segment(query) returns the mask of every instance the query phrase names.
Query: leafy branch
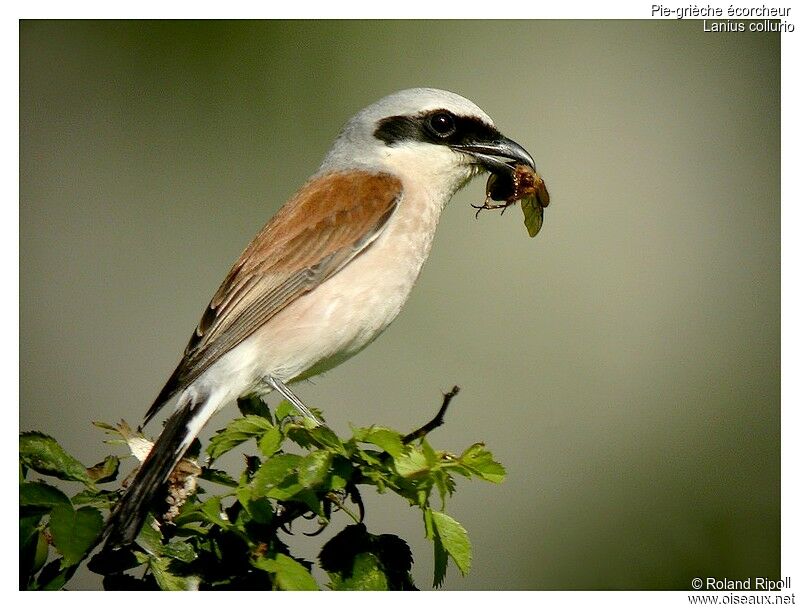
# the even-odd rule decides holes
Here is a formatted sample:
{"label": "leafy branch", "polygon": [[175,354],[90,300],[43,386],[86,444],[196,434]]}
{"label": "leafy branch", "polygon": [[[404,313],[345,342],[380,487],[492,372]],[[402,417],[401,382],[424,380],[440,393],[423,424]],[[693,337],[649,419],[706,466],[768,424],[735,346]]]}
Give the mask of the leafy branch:
{"label": "leafy branch", "polygon": [[[163,506],[155,507],[132,546],[92,553],[108,512],[123,492],[117,483],[120,460],[114,454],[89,469],[63,450],[53,438],[36,431],[20,435],[20,589],[62,589],[85,560],[90,570],[102,575],[105,589],[319,589],[311,567],[320,569],[325,587],[336,590],[416,589],[411,574],[413,559],[408,543],[393,534],[374,534],[367,531],[361,489],[369,485],[381,493],[394,493],[421,511],[425,535],[433,543],[434,559],[433,587],[442,585],[450,559],[463,575],[471,570],[472,547],[464,527],[444,512],[446,499],[454,493],[456,475],[500,484],[506,472],[480,442],[457,454],[432,449],[425,436],[443,423],[444,415],[458,388],[446,394],[437,416],[407,436],[385,427],[352,428],[350,438],[340,438],[329,428],[296,418],[292,405],[282,401],[272,413],[265,403],[255,398],[239,400],[241,415],[215,434],[206,447],[207,462],[201,466],[196,456],[183,459],[165,486]],[[315,563],[294,555],[285,540],[297,520],[316,520],[319,533],[333,523],[335,513],[341,513],[347,525],[323,546]],[[125,442],[141,462],[153,443],[123,423],[117,426],[97,424],[118,442]],[[215,460],[251,439],[258,453],[244,456],[244,470],[236,477],[214,467]],[[79,484],[83,488],[70,497],[50,481],[30,478],[33,473]],[[197,441],[189,453],[201,455]]]}

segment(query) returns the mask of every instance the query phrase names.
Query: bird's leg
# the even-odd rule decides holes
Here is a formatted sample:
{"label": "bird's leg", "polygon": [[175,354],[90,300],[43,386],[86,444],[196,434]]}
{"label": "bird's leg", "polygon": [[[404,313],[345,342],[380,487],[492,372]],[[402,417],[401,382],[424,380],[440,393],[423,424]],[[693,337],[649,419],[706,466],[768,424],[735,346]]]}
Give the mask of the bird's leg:
{"label": "bird's leg", "polygon": [[315,426],[320,426],[321,423],[305,404],[280,380],[273,376],[268,376],[264,378],[267,383],[276,390],[287,400],[305,417],[311,420]]}

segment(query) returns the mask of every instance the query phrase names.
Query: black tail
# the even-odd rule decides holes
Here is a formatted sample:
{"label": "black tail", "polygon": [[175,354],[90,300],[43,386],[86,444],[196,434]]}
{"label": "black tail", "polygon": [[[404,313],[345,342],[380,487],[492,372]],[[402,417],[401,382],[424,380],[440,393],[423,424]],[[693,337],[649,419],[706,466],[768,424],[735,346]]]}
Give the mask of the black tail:
{"label": "black tail", "polygon": [[204,415],[203,410],[206,405],[206,398],[198,397],[177,410],[167,421],[164,429],[123,496],[114,508],[110,517],[103,530],[102,538],[106,538],[106,547],[131,543],[136,537],[143,524],[155,497],[193,440],[200,426],[194,427],[195,433],[189,425],[195,419]]}

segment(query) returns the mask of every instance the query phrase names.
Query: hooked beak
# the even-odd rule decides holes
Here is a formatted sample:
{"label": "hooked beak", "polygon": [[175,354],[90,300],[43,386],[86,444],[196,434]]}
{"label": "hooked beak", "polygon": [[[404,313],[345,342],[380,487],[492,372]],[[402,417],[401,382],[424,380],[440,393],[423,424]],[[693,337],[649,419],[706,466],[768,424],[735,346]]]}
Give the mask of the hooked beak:
{"label": "hooked beak", "polygon": [[530,154],[519,144],[503,136],[499,137],[491,142],[479,142],[471,144],[451,144],[452,149],[472,156],[482,168],[492,173],[496,173],[513,171],[515,165],[520,163],[536,169],[535,162]]}

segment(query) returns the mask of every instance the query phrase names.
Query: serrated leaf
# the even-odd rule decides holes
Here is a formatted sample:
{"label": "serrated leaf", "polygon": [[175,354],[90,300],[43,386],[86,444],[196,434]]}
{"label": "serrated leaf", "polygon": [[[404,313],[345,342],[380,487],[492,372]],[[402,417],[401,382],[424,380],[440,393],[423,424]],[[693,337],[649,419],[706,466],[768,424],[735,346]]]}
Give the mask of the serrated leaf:
{"label": "serrated leaf", "polygon": [[439,537],[435,535],[433,539],[434,549],[434,568],[433,587],[438,589],[442,585],[446,576],[448,561],[448,556]]}
{"label": "serrated leaf", "polygon": [[19,485],[19,500],[20,506],[54,507],[60,505],[65,505],[71,508],[71,503],[68,497],[57,488],[41,482],[28,482]]}
{"label": "serrated leaf", "polygon": [[193,561],[197,558],[197,554],[192,546],[188,543],[182,540],[173,540],[163,546],[162,550],[164,556],[170,557],[185,563],[189,563]]}
{"label": "serrated leaf", "polygon": [[267,404],[257,396],[248,396],[237,399],[237,405],[240,411],[243,416],[250,415],[254,415],[262,417],[273,423],[273,419]]}
{"label": "serrated leaf", "polygon": [[219,484],[225,486],[234,488],[238,486],[238,483],[228,474],[224,471],[208,467],[203,467],[200,475],[199,476],[200,479]]}
{"label": "serrated leaf", "polygon": [[34,569],[34,565],[36,561],[38,543],[40,536],[40,532],[38,528],[41,518],[41,514],[34,514],[32,515],[20,515],[19,524],[19,568],[20,590],[28,589],[29,585],[30,577],[37,572],[39,568]]}
{"label": "serrated leaf", "polygon": [[51,437],[39,432],[20,433],[19,448],[19,456],[23,464],[40,473],[56,477],[63,480],[71,480],[78,481],[88,484],[92,483],[86,469],[80,462],[70,455]]}
{"label": "serrated leaf", "polygon": [[82,507],[76,511],[69,506],[63,505],[54,506],[50,516],[49,527],[54,545],[63,558],[62,564],[64,567],[77,564],[96,541],[103,525],[103,520],[100,512],[95,507]]}
{"label": "serrated leaf", "polygon": [[378,426],[373,426],[370,428],[358,428],[355,432],[354,439],[362,443],[369,443],[380,448],[393,457],[400,457],[407,448],[403,443],[403,437],[395,430]]}
{"label": "serrated leaf", "polygon": [[118,473],[120,463],[120,459],[115,454],[107,457],[101,462],[87,469],[87,473],[92,480],[96,483],[103,483],[115,480]]}
{"label": "serrated leaf", "polygon": [[277,553],[274,559],[268,559],[264,557],[260,557],[253,561],[253,565],[257,568],[268,572],[274,575],[274,581],[278,588],[285,591],[298,590],[319,590],[319,587],[308,570],[300,563],[294,559],[281,553]]}
{"label": "serrated leaf", "polygon": [[269,523],[273,516],[273,510],[272,505],[267,498],[263,497],[252,499],[252,489],[249,487],[239,487],[236,492],[236,497],[239,502],[254,521],[258,523]]}
{"label": "serrated leaf", "polygon": [[65,567],[63,558],[59,558],[50,562],[42,569],[37,578],[37,588],[41,590],[61,590],[69,579],[73,576],[78,567],[78,564]]}
{"label": "serrated leaf", "polygon": [[266,418],[254,415],[248,415],[231,421],[225,428],[218,431],[210,440],[206,450],[211,460],[214,460],[235,447],[251,438],[258,437],[274,427]]}
{"label": "serrated leaf", "polygon": [[283,435],[280,429],[276,426],[275,426],[262,435],[258,442],[258,447],[263,456],[268,458],[275,454],[280,448],[283,441]]}
{"label": "serrated leaf", "polygon": [[153,556],[161,556],[163,551],[163,545],[161,539],[161,533],[155,528],[155,521],[152,516],[148,516],[147,520],[139,532],[135,540],[136,543],[149,554]]}
{"label": "serrated leaf", "polygon": [[440,458],[436,452],[431,446],[428,442],[426,438],[423,438],[420,444],[421,449],[429,467],[433,468],[439,464]]}
{"label": "serrated leaf", "polygon": [[465,575],[469,572],[471,565],[471,545],[465,529],[453,518],[443,513],[432,510],[431,514],[435,531],[448,555],[452,558],[461,572]]}
{"label": "serrated leaf", "polygon": [[402,441],[402,436],[397,432],[388,428],[378,427],[373,427],[364,431],[363,435],[359,435],[362,442],[373,444],[381,448],[394,458],[401,457],[407,448]]}
{"label": "serrated leaf", "polygon": [[200,510],[207,521],[224,528],[230,527],[230,522],[224,515],[221,504],[221,498],[214,496],[203,502],[200,506]]}
{"label": "serrated leaf", "polygon": [[383,534],[373,538],[374,547],[374,553],[378,558],[389,582],[389,588],[393,590],[416,590],[411,573],[413,558],[408,542],[393,534]]}
{"label": "serrated leaf", "polygon": [[329,488],[332,490],[340,490],[344,489],[352,477],[354,470],[352,463],[348,460],[340,456],[336,456],[333,461],[330,473]]}
{"label": "serrated leaf", "polygon": [[378,559],[372,553],[366,552],[356,555],[353,562],[352,573],[349,577],[343,578],[335,573],[330,575],[334,590],[346,591],[385,591],[389,590],[388,581],[386,576]]}
{"label": "serrated leaf", "polygon": [[84,505],[88,505],[103,509],[108,509],[118,501],[118,493],[113,491],[94,489],[86,489],[74,495],[71,499],[73,505],[77,506]]}
{"label": "serrated leaf", "polygon": [[433,473],[433,477],[443,505],[446,501],[447,497],[452,495],[455,489],[455,482],[452,476],[449,475],[448,472],[442,470],[438,470]]}
{"label": "serrated leaf", "polygon": [[278,484],[270,488],[266,492],[265,496],[281,501],[286,501],[292,499],[306,489],[305,486],[298,482],[297,473],[291,473]]}
{"label": "serrated leaf", "polygon": [[327,519],[321,498],[314,492],[305,488],[300,488],[291,499],[299,502],[303,502],[310,510],[327,522]]}
{"label": "serrated leaf", "polygon": [[323,481],[331,468],[333,456],[328,450],[317,450],[310,453],[302,459],[298,466],[298,482],[305,487],[313,487]]}
{"label": "serrated leaf", "polygon": [[459,460],[462,465],[481,478],[494,483],[500,483],[504,480],[506,472],[504,467],[493,459],[492,453],[485,449],[484,443],[476,443],[470,447],[460,456]]}
{"label": "serrated leaf", "polygon": [[310,437],[319,447],[331,449],[341,454],[345,451],[343,443],[333,431],[325,425],[307,429]]}
{"label": "serrated leaf", "polygon": [[352,565],[352,560],[354,555],[369,549],[370,537],[363,522],[348,525],[324,544],[319,554],[319,563],[321,568],[329,573],[342,573],[348,575]]}
{"label": "serrated leaf", "polygon": [[278,405],[275,410],[275,414],[276,420],[281,421],[287,417],[296,414],[297,412],[295,408],[289,401],[284,399]]}
{"label": "serrated leaf", "polygon": [[267,498],[257,498],[249,501],[246,507],[247,512],[251,515],[253,521],[263,524],[269,523],[272,519],[274,514],[272,505]]}
{"label": "serrated leaf", "polygon": [[301,456],[293,454],[281,454],[272,457],[262,464],[254,476],[252,482],[253,493],[256,497],[265,495],[267,490],[279,484],[296,469],[302,459]]}
{"label": "serrated leaf", "polygon": [[407,447],[407,452],[393,459],[394,463],[395,469],[400,476],[407,478],[413,478],[421,476],[429,471],[429,466],[428,461],[421,449],[415,446]]}
{"label": "serrated leaf", "polygon": [[161,590],[172,591],[186,591],[199,589],[200,580],[198,576],[183,576],[175,574],[171,571],[172,559],[165,557],[152,557],[148,563],[158,585]]}
{"label": "serrated leaf", "polygon": [[43,532],[38,532],[36,550],[33,565],[31,568],[31,574],[37,573],[44,565],[48,559],[50,546],[46,537]]}
{"label": "serrated leaf", "polygon": [[[330,575],[332,589],[351,589],[380,588],[381,584],[373,582],[370,586],[371,578],[366,574],[356,575],[357,570],[369,567],[364,564],[359,567],[355,564],[357,556],[371,554],[379,562],[377,566],[384,575],[388,588],[396,590],[409,590],[414,589],[410,571],[413,560],[408,544],[397,536],[390,534],[375,536],[368,533],[363,523],[349,525],[327,542],[323,547],[319,555],[319,566]],[[361,584],[348,583],[349,579],[364,580]]]}
{"label": "serrated leaf", "polygon": [[433,516],[433,512],[430,508],[423,509],[423,518],[425,529],[425,537],[432,540],[434,548],[434,573],[433,584],[434,588],[439,588],[443,582],[446,575],[448,560],[448,556],[436,531]]}
{"label": "serrated leaf", "polygon": [[435,540],[436,534],[434,527],[432,515],[432,510],[426,507],[423,511],[423,519],[425,530],[425,537],[430,540]]}

